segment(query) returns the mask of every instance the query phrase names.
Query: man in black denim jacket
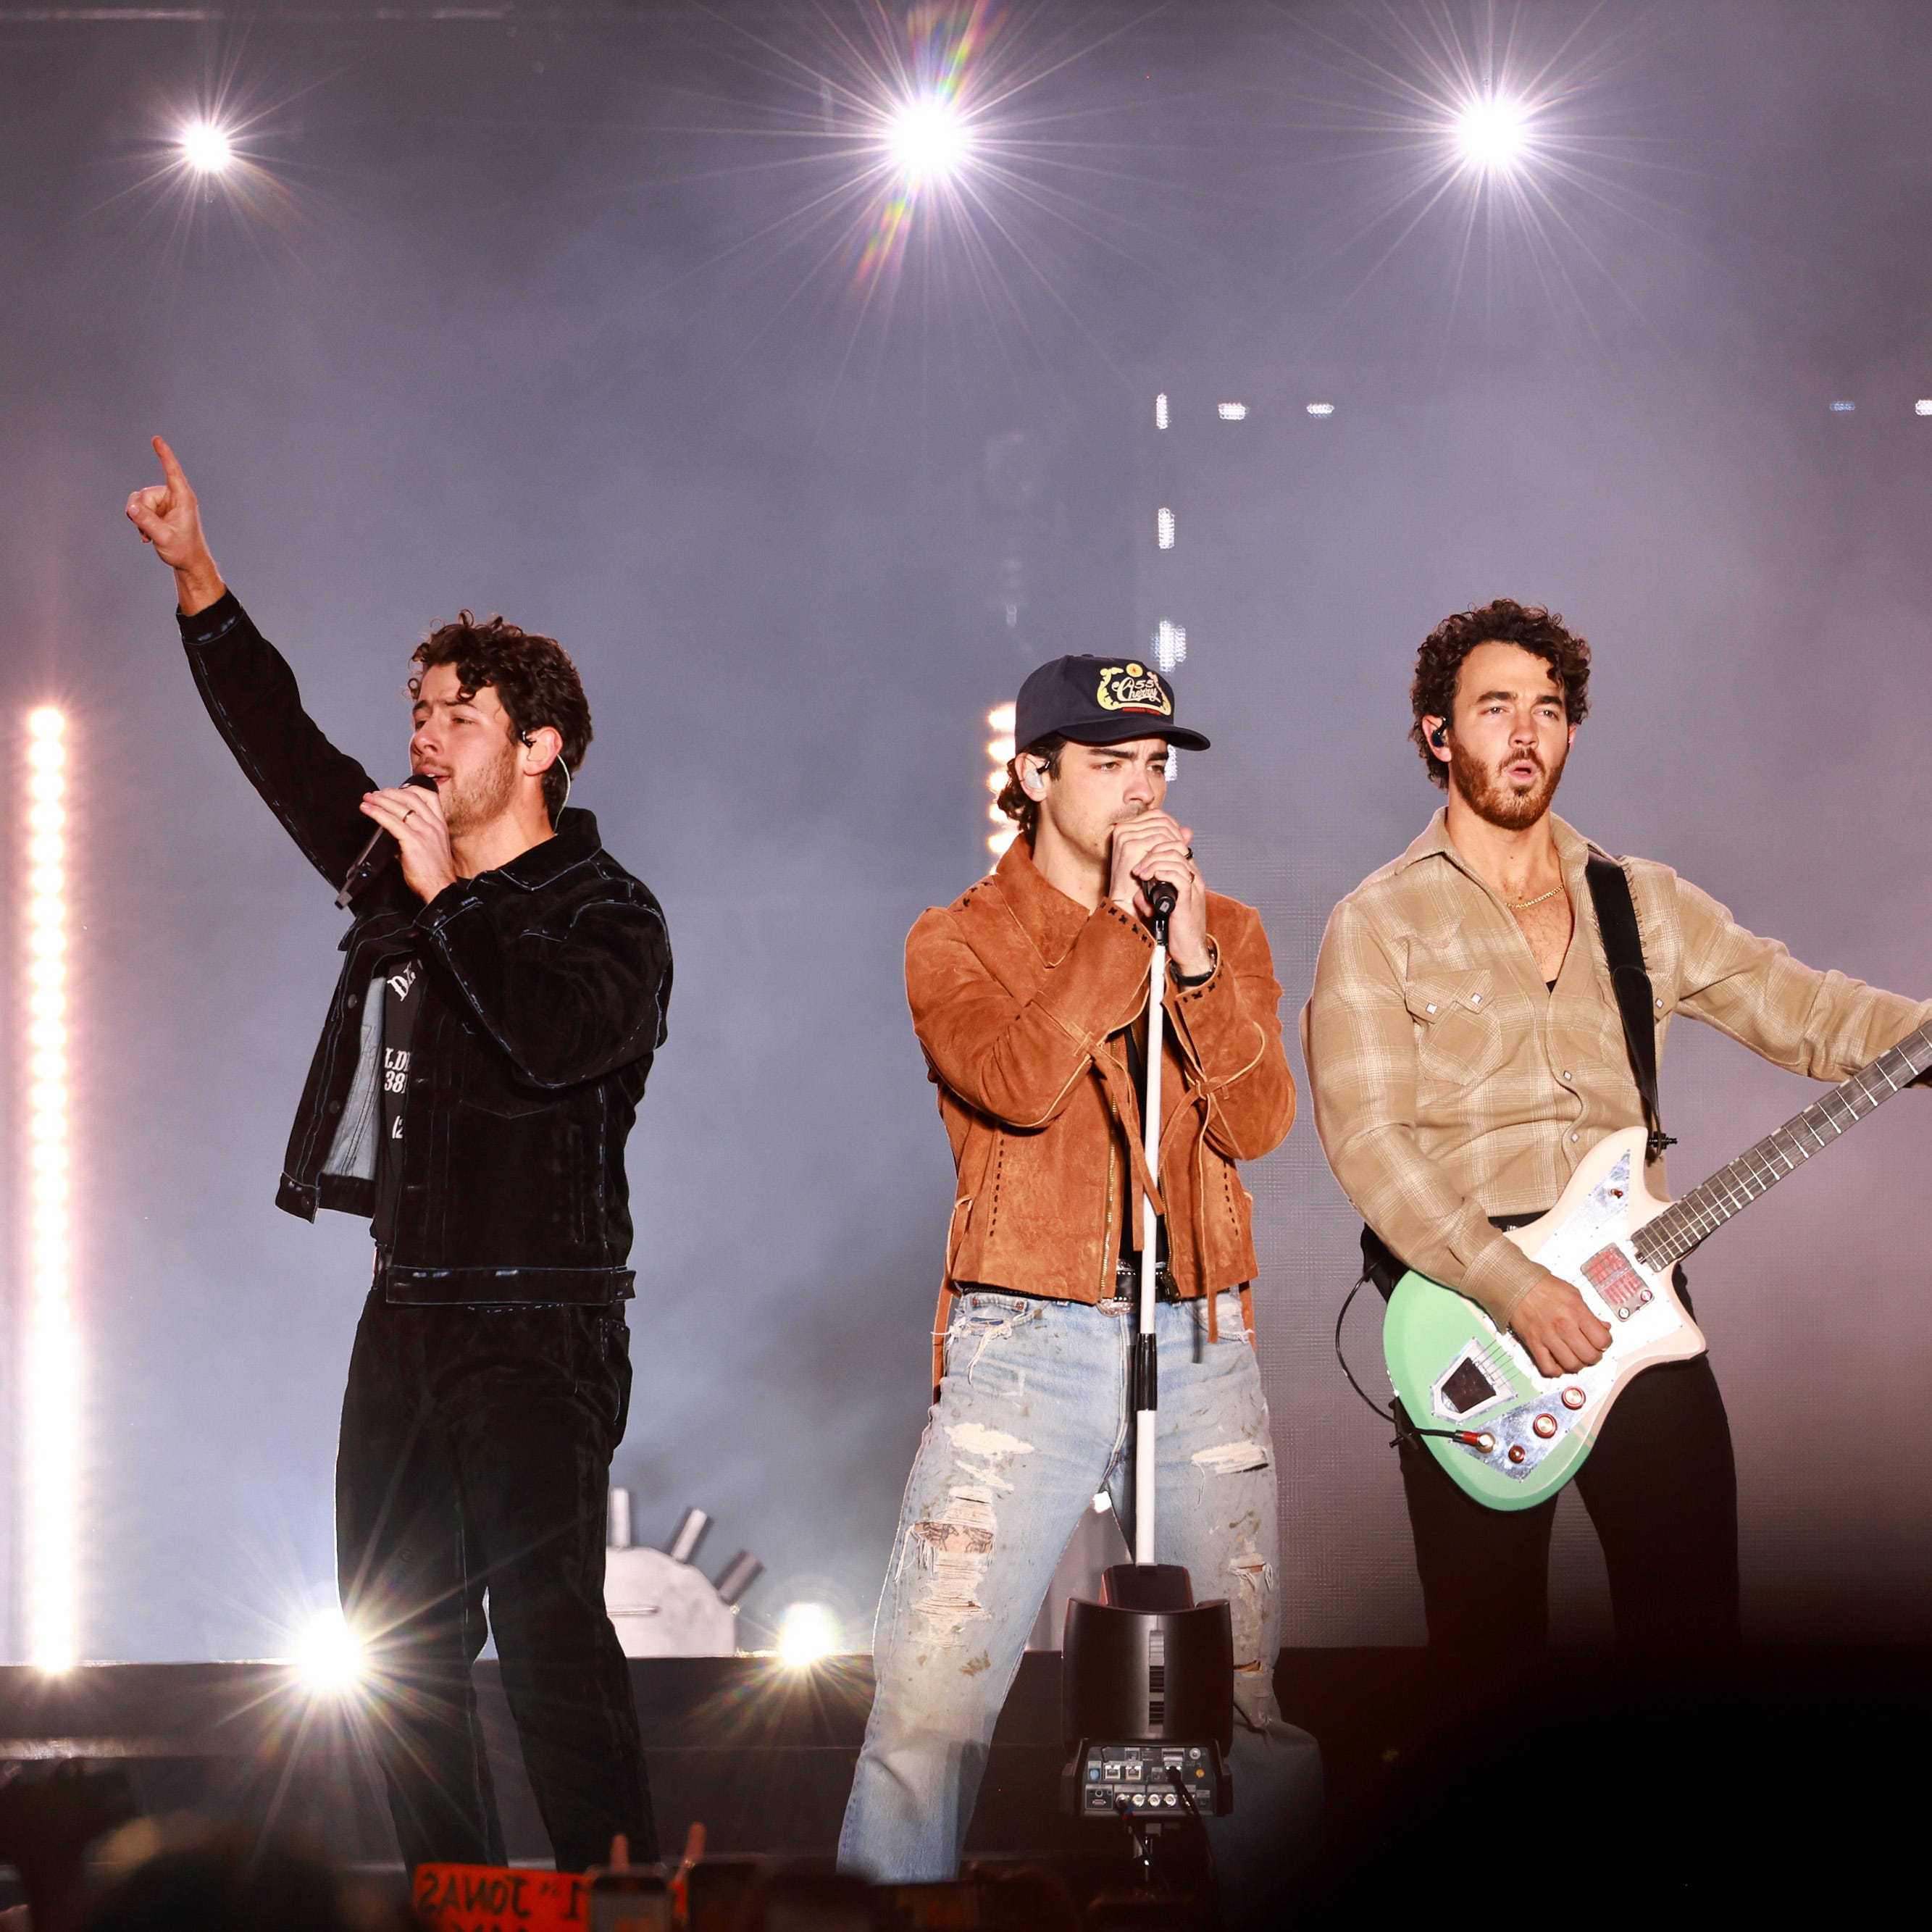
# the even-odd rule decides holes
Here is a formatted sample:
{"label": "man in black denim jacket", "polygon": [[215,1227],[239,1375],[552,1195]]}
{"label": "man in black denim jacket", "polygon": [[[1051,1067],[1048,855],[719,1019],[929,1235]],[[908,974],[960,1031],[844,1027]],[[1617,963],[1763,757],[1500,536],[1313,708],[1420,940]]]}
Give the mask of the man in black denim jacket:
{"label": "man in black denim jacket", "polygon": [[[338,1580],[346,1615],[368,1652],[380,1752],[404,1861],[502,1863],[505,1852],[469,1673],[484,1638],[484,1594],[526,1761],[560,1869],[603,1862],[616,1833],[646,1861],[657,1852],[629,1676],[602,1600],[608,1465],[628,1413],[630,1220],[622,1150],[664,1025],[672,970],[664,920],[652,894],[602,850],[591,815],[559,806],[590,731],[580,684],[560,649],[496,622],[446,626],[418,652],[410,762],[433,787],[381,790],[306,716],[291,670],[224,585],[202,534],[196,500],[170,450],[156,438],[166,482],[130,496],[127,514],[176,574],[182,631],[198,688],[244,772],[323,877],[340,884],[376,826],[394,835],[400,856],[356,896],[344,962],[288,1146],[278,1204],[311,1220],[319,1205],[374,1217],[376,1272],[352,1355],[337,1466]],[[476,674],[479,658],[501,664],[500,684]]]}

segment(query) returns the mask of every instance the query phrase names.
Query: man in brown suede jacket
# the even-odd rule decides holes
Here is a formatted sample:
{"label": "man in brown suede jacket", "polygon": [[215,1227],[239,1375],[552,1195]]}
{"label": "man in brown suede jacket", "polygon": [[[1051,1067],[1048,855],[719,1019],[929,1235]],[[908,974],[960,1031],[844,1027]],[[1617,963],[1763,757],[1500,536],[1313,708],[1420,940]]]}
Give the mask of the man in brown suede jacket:
{"label": "man in brown suede jacket", "polygon": [[[1295,1108],[1268,942],[1254,910],[1205,889],[1184,829],[1163,811],[1170,745],[1205,750],[1207,740],[1176,724],[1167,680],[1138,663],[1071,656],[1041,666],[1022,688],[1004,806],[1022,829],[992,874],[916,923],[907,946],[908,995],[958,1170],[938,1327],[937,1399],[908,1486],[874,1635],[877,1693],[842,1838],[841,1864],[881,1880],[938,1880],[955,1871],[994,1724],[1054,1568],[1083,1513],[1103,1489],[1132,1539],[1128,1384],[1143,1193],[1160,1212],[1160,1562],[1186,1565],[1200,1598],[1226,1594],[1232,1612],[1239,1732],[1234,1761],[1260,1760],[1260,1787],[1308,1773],[1314,1754],[1278,1719],[1271,1680],[1277,1637],[1276,1491],[1268,1414],[1249,1330],[1252,1204],[1235,1167],[1280,1144]],[[1159,1176],[1147,1172],[1139,1118],[1152,939],[1144,885],[1172,885]]]}

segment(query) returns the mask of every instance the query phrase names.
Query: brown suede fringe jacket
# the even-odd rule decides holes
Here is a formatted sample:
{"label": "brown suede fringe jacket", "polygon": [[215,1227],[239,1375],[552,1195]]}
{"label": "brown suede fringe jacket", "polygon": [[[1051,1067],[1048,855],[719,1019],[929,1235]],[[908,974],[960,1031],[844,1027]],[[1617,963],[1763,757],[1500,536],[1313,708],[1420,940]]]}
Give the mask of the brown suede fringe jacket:
{"label": "brown suede fringe jacket", "polygon": [[968,1283],[1091,1304],[1114,1296],[1123,1218],[1149,1190],[1166,1220],[1172,1270],[1184,1299],[1246,1285],[1256,1274],[1251,1198],[1239,1182],[1234,1163],[1268,1154],[1289,1130],[1297,1096],[1284,1051],[1270,951],[1258,914],[1239,902],[1210,892],[1208,923],[1216,964],[1204,983],[1166,988],[1159,1191],[1151,1190],[1142,1152],[1138,1103],[1122,1037],[1144,1009],[1154,941],[1141,922],[1108,901],[1092,914],[1048,883],[1022,838],[1010,846],[995,871],[946,908],[928,910],[909,934],[905,969],[909,1005],[952,1145],[958,1178],[934,1337],[937,1378],[952,1294]]}

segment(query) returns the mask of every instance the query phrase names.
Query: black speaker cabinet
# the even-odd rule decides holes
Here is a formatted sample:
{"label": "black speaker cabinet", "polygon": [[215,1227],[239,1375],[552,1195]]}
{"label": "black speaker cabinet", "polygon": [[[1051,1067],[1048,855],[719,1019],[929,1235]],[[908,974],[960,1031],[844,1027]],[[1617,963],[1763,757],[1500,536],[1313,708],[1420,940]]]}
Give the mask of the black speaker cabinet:
{"label": "black speaker cabinet", "polygon": [[1148,1610],[1072,1600],[1067,1604],[1063,1642],[1063,1735],[1070,1752],[1083,1741],[1099,1738],[1216,1745],[1224,1755],[1232,1744],[1233,1657],[1230,1612],[1224,1599],[1183,1608]]}

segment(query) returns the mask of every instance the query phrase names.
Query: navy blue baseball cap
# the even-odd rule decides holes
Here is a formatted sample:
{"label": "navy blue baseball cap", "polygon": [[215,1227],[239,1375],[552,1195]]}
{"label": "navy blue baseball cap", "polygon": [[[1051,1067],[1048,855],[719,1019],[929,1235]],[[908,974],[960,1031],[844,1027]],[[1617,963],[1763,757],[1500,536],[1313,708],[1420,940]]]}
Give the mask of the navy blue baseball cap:
{"label": "navy blue baseball cap", "polygon": [[1053,734],[1088,745],[1104,745],[1156,736],[1180,748],[1205,751],[1211,742],[1202,734],[1175,725],[1173,687],[1156,669],[1140,662],[1084,655],[1063,656],[1041,664],[1029,674],[1020,688],[1016,706],[1014,743],[1022,751]]}

